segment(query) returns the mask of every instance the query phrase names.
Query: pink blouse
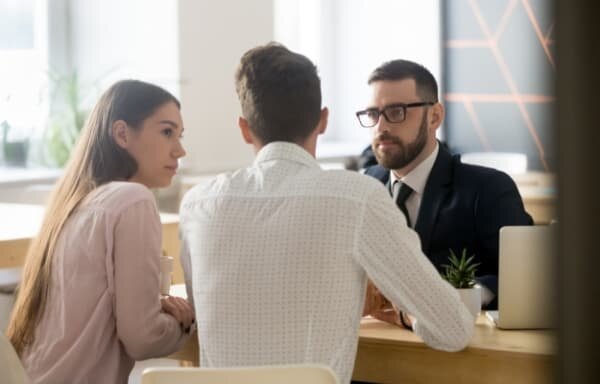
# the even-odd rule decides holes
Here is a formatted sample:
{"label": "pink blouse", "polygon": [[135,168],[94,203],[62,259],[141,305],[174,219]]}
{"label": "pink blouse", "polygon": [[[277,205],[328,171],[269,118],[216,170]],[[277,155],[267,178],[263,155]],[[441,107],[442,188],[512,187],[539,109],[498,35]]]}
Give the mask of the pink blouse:
{"label": "pink blouse", "polygon": [[87,197],[68,220],[59,238],[52,264],[52,277],[46,307],[36,330],[34,342],[24,351],[23,362],[32,383],[126,383],[134,361],[167,355],[177,350],[185,341],[186,337],[175,318],[161,310],[159,298],[159,259],[161,252],[161,224],[154,198],[151,192],[141,184],[126,182],[112,182],[98,188]]}

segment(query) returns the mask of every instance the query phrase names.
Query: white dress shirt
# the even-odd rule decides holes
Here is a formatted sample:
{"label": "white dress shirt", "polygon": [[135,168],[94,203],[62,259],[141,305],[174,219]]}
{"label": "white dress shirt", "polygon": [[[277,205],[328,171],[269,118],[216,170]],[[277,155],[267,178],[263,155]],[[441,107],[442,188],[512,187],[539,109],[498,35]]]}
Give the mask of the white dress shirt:
{"label": "white dress shirt", "polygon": [[410,172],[402,178],[398,178],[392,170],[390,172],[390,187],[398,180],[410,187],[413,191],[406,200],[405,205],[413,228],[415,227],[418,217],[420,206],[427,181],[439,152],[439,144],[436,142],[435,150],[423,161],[419,164]]}
{"label": "white dress shirt", "polygon": [[384,186],[373,178],[345,170],[322,171],[315,159],[301,147],[290,143],[275,142],[262,148],[252,166],[219,176],[190,190],[183,199],[180,212],[182,243],[182,260],[189,297],[194,300],[198,323],[201,366],[214,367],[299,363],[321,363],[332,367],[342,383],[350,382],[357,345],[359,327],[368,276],[388,299],[418,318],[413,330],[429,345],[440,350],[460,350],[469,342],[473,328],[473,319],[453,288],[441,278],[433,266],[421,252],[417,234],[405,225],[399,225],[403,214],[396,208]]}

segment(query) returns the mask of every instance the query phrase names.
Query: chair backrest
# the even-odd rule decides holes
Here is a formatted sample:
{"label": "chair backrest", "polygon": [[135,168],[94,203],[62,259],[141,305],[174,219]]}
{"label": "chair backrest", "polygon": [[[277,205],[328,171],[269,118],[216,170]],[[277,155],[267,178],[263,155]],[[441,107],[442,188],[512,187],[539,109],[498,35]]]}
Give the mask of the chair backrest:
{"label": "chair backrest", "polygon": [[12,345],[6,337],[3,332],[0,332],[0,370],[2,378],[2,382],[18,384],[27,383],[29,382],[24,368],[17,354]]}
{"label": "chair backrest", "polygon": [[142,384],[236,384],[307,384],[338,384],[337,377],[331,369],[323,365],[306,365],[301,365],[264,366],[256,367],[222,368],[198,368],[164,367],[147,368],[142,372]]}
{"label": "chair backrest", "polygon": [[469,164],[479,165],[497,169],[511,175],[514,174],[521,174],[527,172],[527,155],[519,153],[487,152],[474,152],[470,153],[465,153],[461,155],[461,162]]}

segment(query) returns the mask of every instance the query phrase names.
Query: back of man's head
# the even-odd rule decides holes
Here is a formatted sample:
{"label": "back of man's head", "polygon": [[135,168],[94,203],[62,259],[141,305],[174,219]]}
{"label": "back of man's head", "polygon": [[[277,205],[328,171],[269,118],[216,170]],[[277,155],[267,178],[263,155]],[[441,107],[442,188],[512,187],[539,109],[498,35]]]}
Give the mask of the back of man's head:
{"label": "back of man's head", "polygon": [[418,95],[425,101],[438,102],[438,87],[435,78],[428,69],[420,64],[407,60],[398,59],[386,62],[381,65],[373,71],[369,77],[368,85],[378,81],[392,81],[410,79],[415,80]]}
{"label": "back of man's head", "polygon": [[255,136],[264,145],[274,141],[281,141],[301,143],[312,134],[320,119],[321,103],[320,81],[315,65],[305,56],[292,52],[282,45],[275,43],[270,43],[252,49],[246,52],[241,59],[235,75],[236,89],[241,105],[243,115],[248,121],[250,129]]}

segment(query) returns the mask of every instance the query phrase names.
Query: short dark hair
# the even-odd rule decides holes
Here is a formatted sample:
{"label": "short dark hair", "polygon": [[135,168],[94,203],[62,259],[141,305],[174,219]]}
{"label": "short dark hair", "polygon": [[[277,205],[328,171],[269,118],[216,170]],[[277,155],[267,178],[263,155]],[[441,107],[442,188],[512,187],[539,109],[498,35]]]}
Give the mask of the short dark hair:
{"label": "short dark hair", "polygon": [[236,90],[240,101],[243,115],[248,121],[253,134],[264,144],[276,141],[283,141],[299,143],[308,138],[315,128],[320,118],[321,104],[321,95],[320,82],[315,65],[306,57],[291,51],[281,44],[272,42],[266,45],[255,47],[244,54],[241,59],[235,75]]}
{"label": "short dark hair", "polygon": [[368,84],[379,81],[389,81],[409,79],[415,80],[418,95],[425,101],[438,102],[438,85],[432,73],[426,68],[420,64],[411,61],[398,59],[386,62],[374,70],[369,77]]}

